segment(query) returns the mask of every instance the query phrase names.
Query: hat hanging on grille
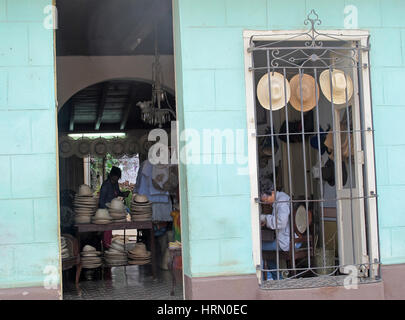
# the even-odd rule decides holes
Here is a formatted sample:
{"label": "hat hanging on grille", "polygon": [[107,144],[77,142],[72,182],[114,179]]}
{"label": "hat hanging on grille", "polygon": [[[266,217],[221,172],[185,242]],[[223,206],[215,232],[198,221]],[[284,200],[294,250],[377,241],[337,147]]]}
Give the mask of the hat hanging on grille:
{"label": "hat hanging on grille", "polygon": [[290,80],[291,94],[290,103],[296,111],[301,111],[301,97],[302,99],[302,107],[303,113],[312,110],[316,105],[319,98],[319,87],[314,78],[307,74],[302,74],[301,77],[299,73]]}
{"label": "hat hanging on grille", "polygon": [[342,104],[346,103],[346,90],[347,92],[347,101],[351,101],[350,100],[353,94],[353,83],[350,75],[346,74],[341,70],[335,69],[331,74],[330,70],[326,70],[321,73],[319,78],[320,80],[320,85],[322,92],[326,98],[330,101],[332,101],[331,88],[331,83],[332,81],[333,103],[336,104]]}
{"label": "hat hanging on grille", "polygon": [[270,105],[269,88],[269,73],[262,76],[258,83],[257,88],[257,96],[260,103],[263,108],[270,110],[275,111],[283,108],[290,99],[291,92],[290,85],[287,79],[281,74],[277,72],[271,72],[270,77],[271,91],[270,89],[271,97],[271,103]]}

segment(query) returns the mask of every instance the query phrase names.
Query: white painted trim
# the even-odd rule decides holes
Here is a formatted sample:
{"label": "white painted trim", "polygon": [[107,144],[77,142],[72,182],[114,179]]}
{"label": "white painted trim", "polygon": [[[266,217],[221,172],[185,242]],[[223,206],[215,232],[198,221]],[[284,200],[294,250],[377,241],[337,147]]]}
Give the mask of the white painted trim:
{"label": "white painted trim", "polygon": [[[247,50],[250,46],[250,41],[253,36],[255,41],[262,41],[269,40],[269,35],[274,40],[286,40],[294,35],[301,34],[293,39],[296,41],[308,40],[307,29],[303,30],[271,30],[267,31],[257,30],[243,30],[244,48],[245,74],[246,94],[248,145],[249,173],[251,190],[251,201],[250,205],[251,211],[252,241],[253,255],[253,259],[255,266],[260,266],[261,262],[261,238],[259,218],[259,206],[254,199],[258,197],[259,192],[258,187],[258,173],[257,140],[253,133],[256,132],[256,122],[254,108],[255,101],[254,92],[254,81],[253,74],[249,69],[252,65],[252,53]],[[368,212],[366,212],[369,222],[366,226],[371,247],[368,252],[372,260],[379,258],[377,206],[375,198],[370,198],[366,200],[368,203]],[[365,133],[366,137],[364,144],[365,152],[364,156],[365,160],[365,173],[368,177],[368,184],[364,189],[366,195],[369,195],[371,191],[376,191],[375,179],[374,150],[373,131]],[[371,97],[369,79],[370,79],[369,68],[363,68],[363,98],[364,128],[373,128],[372,119]],[[318,30],[322,34],[326,34],[339,37],[340,39],[348,41],[359,41],[364,48],[368,44],[369,32],[365,30]],[[362,61],[368,63],[368,51],[362,51]],[[319,35],[318,40],[323,41],[327,40],[334,41],[329,36]],[[261,273],[258,269],[257,274],[260,284],[261,282]],[[375,268],[371,271],[375,272],[378,268]]]}
{"label": "white painted trim", "polygon": [[244,39],[244,49],[245,53],[244,57],[245,63],[245,77],[246,87],[247,109],[247,129],[248,135],[247,139],[248,147],[248,156],[249,172],[251,191],[250,207],[251,213],[252,244],[253,252],[253,260],[259,282],[261,284],[261,272],[257,268],[261,263],[261,236],[259,218],[259,204],[255,202],[255,198],[259,198],[257,167],[258,167],[257,146],[257,138],[252,134],[256,132],[256,119],[254,107],[255,100],[254,91],[254,78],[251,71],[248,70],[252,65],[252,54],[247,51],[250,41],[249,37]]}

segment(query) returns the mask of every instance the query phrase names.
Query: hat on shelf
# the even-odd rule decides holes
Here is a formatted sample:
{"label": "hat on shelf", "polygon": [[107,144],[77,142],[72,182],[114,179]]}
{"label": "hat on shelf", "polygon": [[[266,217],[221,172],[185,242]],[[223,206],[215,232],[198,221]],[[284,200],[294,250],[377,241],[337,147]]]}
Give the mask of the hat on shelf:
{"label": "hat on shelf", "polygon": [[132,221],[150,221],[152,218],[152,204],[145,195],[136,194],[133,198],[130,208],[131,218]]}
{"label": "hat on shelf", "polygon": [[[271,72],[269,77],[269,72],[260,78],[257,87],[257,95],[260,105],[266,109],[274,111],[278,110],[282,108],[286,105],[290,99],[291,94],[291,90],[290,85],[287,79],[281,74],[277,72]],[[270,104],[269,83],[269,79],[270,78],[271,90],[270,89],[271,96],[271,102]]]}
{"label": "hat on shelf", "polygon": [[[338,69],[334,69],[331,74],[330,70],[326,70],[321,73],[319,78],[320,80],[320,86],[322,91],[324,95],[328,100],[332,102],[333,97],[333,104],[344,104],[352,98],[353,92],[353,82],[350,76],[343,71]],[[331,86],[332,88],[333,96],[331,93]],[[347,100],[346,97],[346,91],[347,93]]]}
{"label": "hat on shelf", "polygon": [[128,251],[128,255],[129,261],[128,259],[128,264],[135,265],[140,265],[147,264],[151,262],[151,252],[146,250],[146,247],[144,243],[136,243],[135,248],[130,251]]}
{"label": "hat on shelf", "polygon": [[95,212],[97,213],[91,218],[92,223],[95,224],[108,224],[112,222],[112,219],[107,209],[99,209]]}
{"label": "hat on shelf", "polygon": [[79,186],[78,196],[80,196],[91,197],[93,194],[93,192],[89,185],[84,184]]}
{"label": "hat on shelf", "polygon": [[302,107],[303,113],[312,110],[316,105],[319,98],[319,87],[314,78],[308,74],[304,74],[303,73],[301,77],[300,74],[296,74],[290,81],[291,90],[291,94],[290,103],[295,110],[301,111],[301,98],[302,100]]}
{"label": "hat on shelf", "polygon": [[92,269],[100,267],[102,264],[101,252],[97,251],[94,247],[87,245],[81,250],[83,251],[80,253],[81,257],[80,260],[83,268],[86,269]]}

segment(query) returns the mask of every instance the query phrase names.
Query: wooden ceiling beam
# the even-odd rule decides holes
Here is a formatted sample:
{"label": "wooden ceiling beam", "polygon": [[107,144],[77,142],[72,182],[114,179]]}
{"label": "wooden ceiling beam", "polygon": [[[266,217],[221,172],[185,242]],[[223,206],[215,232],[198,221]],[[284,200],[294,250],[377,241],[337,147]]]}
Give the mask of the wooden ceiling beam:
{"label": "wooden ceiling beam", "polygon": [[129,116],[131,109],[135,106],[136,102],[135,98],[136,98],[137,89],[137,85],[135,84],[134,83],[131,87],[130,94],[127,102],[126,107],[123,111],[120,127],[120,130],[124,130],[126,126]]}
{"label": "wooden ceiling beam", "polygon": [[100,98],[97,111],[97,117],[95,125],[95,130],[99,130],[101,124],[105,106],[107,98],[107,94],[109,86],[109,83],[107,82],[105,83],[104,83],[102,87],[101,92]]}

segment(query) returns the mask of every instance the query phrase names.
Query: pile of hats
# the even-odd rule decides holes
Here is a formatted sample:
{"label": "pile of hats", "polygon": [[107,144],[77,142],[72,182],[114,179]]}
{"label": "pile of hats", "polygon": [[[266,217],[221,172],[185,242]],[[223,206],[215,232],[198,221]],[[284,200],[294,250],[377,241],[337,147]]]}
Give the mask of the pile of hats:
{"label": "pile of hats", "polygon": [[61,253],[62,259],[66,259],[70,257],[69,248],[68,249],[68,244],[65,237],[61,236]]}
{"label": "pile of hats", "polygon": [[145,195],[142,195],[138,194],[134,196],[130,206],[131,218],[132,221],[150,221],[152,218],[152,204]]}
{"label": "pile of hats", "polygon": [[83,224],[91,222],[91,218],[96,211],[97,207],[97,198],[93,198],[93,192],[88,185],[82,185],[79,187],[79,191],[76,195],[73,201],[73,205],[75,214],[75,224]]}
{"label": "pile of hats", "polygon": [[106,265],[110,267],[115,266],[123,266],[128,264],[128,262],[127,251],[126,253],[124,242],[122,241],[118,238],[114,238],[111,244],[109,249],[104,252],[104,256]]}
{"label": "pile of hats", "polygon": [[126,212],[126,208],[123,202],[123,201],[118,198],[114,198],[111,202],[106,204],[109,214],[114,222],[127,222],[126,217],[127,213]]}
{"label": "pile of hats", "polygon": [[91,217],[91,222],[94,224],[108,224],[112,222],[112,219],[107,209],[98,209],[93,217]]}
{"label": "pile of hats", "polygon": [[102,264],[102,260],[100,256],[101,252],[96,250],[97,249],[89,245],[85,245],[82,250],[81,255],[81,259],[82,267],[86,269],[92,269],[100,267]]}
{"label": "pile of hats", "polygon": [[128,251],[128,255],[129,261],[128,259],[128,264],[133,265],[142,265],[147,264],[151,262],[151,252],[146,250],[146,247],[144,243],[138,243],[134,246],[136,247],[130,251]]}

